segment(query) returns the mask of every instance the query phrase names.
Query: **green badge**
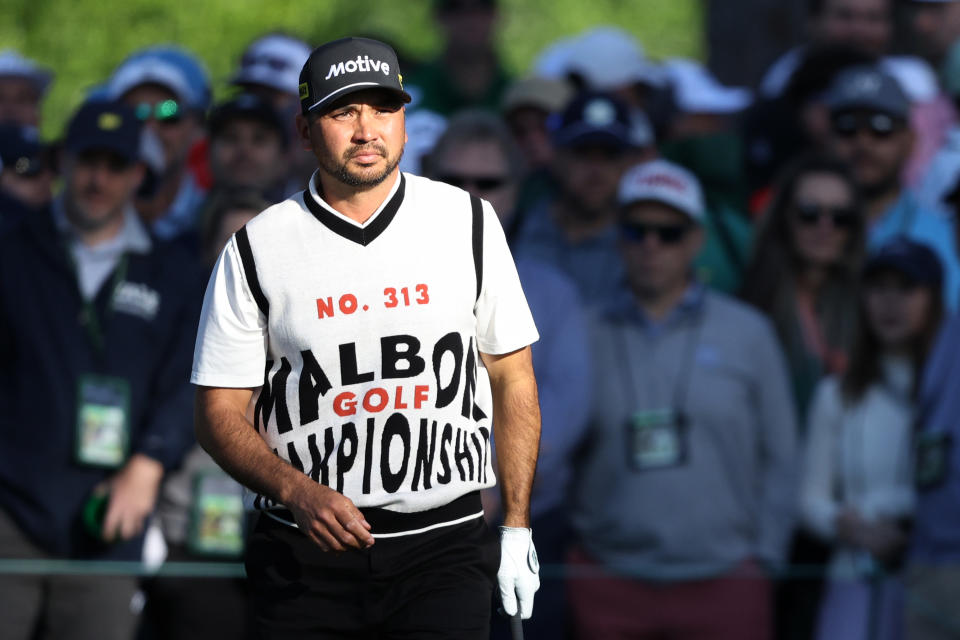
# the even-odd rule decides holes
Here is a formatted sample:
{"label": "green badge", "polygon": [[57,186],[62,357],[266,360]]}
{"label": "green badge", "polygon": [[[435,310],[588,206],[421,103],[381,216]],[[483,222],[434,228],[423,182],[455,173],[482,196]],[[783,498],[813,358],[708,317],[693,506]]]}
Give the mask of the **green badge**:
{"label": "green badge", "polygon": [[220,470],[198,472],[194,478],[193,504],[191,512],[188,543],[189,550],[199,555],[238,556],[242,554],[244,543],[244,512],[241,486]]}
{"label": "green badge", "polygon": [[130,420],[129,415],[130,393],[129,383],[121,378],[90,375],[84,375],[79,378],[77,389],[77,411],[75,456],[78,463],[83,465],[106,468],[119,468],[126,460],[129,452],[130,436]]}
{"label": "green badge", "polygon": [[637,411],[627,423],[627,450],[631,467],[636,471],[656,470],[678,466],[686,461],[688,452],[686,420],[683,414],[671,409]]}
{"label": "green badge", "polygon": [[307,83],[300,83],[299,86],[299,96],[301,100],[306,100],[309,96],[309,88]]}

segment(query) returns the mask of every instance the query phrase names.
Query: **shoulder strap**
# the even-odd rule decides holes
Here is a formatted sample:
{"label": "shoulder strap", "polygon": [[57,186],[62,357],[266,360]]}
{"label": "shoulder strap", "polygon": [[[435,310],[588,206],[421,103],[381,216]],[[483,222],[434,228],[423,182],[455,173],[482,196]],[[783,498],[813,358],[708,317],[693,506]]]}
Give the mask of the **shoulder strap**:
{"label": "shoulder strap", "polygon": [[476,276],[476,298],[479,299],[482,288],[483,268],[483,213],[481,200],[476,195],[470,195],[472,214],[472,244],[473,254]]}
{"label": "shoulder strap", "polygon": [[253,296],[261,312],[267,317],[269,316],[269,303],[260,285],[252,251],[247,232],[246,225],[235,234],[237,244],[245,276]]}

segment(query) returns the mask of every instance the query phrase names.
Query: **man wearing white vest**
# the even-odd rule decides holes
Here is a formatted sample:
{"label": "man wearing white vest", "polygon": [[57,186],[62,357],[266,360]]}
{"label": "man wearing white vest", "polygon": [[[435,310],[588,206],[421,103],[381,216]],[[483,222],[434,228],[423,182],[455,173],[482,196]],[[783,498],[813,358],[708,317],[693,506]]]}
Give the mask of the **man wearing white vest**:
{"label": "man wearing white vest", "polygon": [[[298,130],[320,165],[306,190],[262,212],[233,237],[221,255],[206,291],[191,381],[197,385],[196,428],[199,443],[253,494],[253,506],[263,512],[248,544],[246,561],[258,631],[264,638],[483,638],[488,636],[490,597],[497,582],[505,613],[529,618],[540,579],[529,523],[529,499],[538,450],[540,418],[529,347],[538,337],[493,207],[459,189],[400,172],[397,166],[405,144],[404,105],[408,100],[393,50],[382,42],[346,37],[315,49],[301,72]],[[490,431],[495,428],[496,457],[505,512],[499,543],[483,521],[479,491],[495,484]],[[251,420],[246,411],[259,386]]]}

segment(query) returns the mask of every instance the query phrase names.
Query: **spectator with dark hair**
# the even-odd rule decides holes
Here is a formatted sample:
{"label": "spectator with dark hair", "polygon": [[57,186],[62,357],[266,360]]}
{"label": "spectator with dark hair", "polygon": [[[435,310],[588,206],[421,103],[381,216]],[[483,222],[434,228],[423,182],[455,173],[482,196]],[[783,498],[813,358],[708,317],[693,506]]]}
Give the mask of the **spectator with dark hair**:
{"label": "spectator with dark hair", "polygon": [[845,369],[854,335],[858,283],[865,247],[865,222],[857,189],[847,165],[826,156],[812,155],[798,160],[782,177],[759,230],[753,257],[745,278],[742,296],[771,319],[787,358],[801,425],[814,387],[824,374],[841,374]]}
{"label": "spectator with dark hair", "polygon": [[557,148],[553,169],[559,191],[542,199],[522,214],[522,223],[514,238],[514,250],[517,255],[545,262],[558,268],[574,281],[584,302],[591,305],[611,300],[624,285],[624,269],[617,249],[616,204],[617,185],[628,160],[631,124],[626,106],[612,95],[588,92],[575,97],[564,111],[554,132],[554,142]]}
{"label": "spectator with dark hair", "polygon": [[755,310],[703,287],[691,275],[691,266],[703,240],[704,199],[692,174],[665,161],[653,161],[629,170],[620,185],[619,231],[630,288],[604,310],[594,330],[595,401],[590,433],[573,479],[572,520],[579,545],[571,552],[570,593],[577,637],[595,639],[641,637],[758,639],[771,637],[770,583],[765,572],[783,562],[795,506],[795,421],[784,362],[770,324]]}
{"label": "spectator with dark hair", "polygon": [[161,239],[169,239],[195,229],[197,209],[205,196],[206,188],[191,171],[190,154],[203,137],[203,115],[210,103],[210,91],[207,74],[201,63],[191,54],[175,46],[155,46],[138,51],[126,58],[111,75],[106,87],[108,98],[119,100],[132,107],[138,117],[159,138],[164,154],[164,167],[152,191],[137,198],[136,208],[142,218]]}
{"label": "spectator with dark hair", "polygon": [[33,61],[25,58],[16,51],[8,49],[0,52],[0,123],[16,123],[24,126],[39,127],[41,118],[41,103],[53,78],[53,74],[50,70],[43,68]]}
{"label": "spectator with dark hair", "polygon": [[271,205],[258,190],[247,188],[216,190],[212,192],[201,213],[201,245],[203,249],[203,262],[206,267],[212,268],[219,254],[231,236],[257,214]]}
{"label": "spectator with dark hair", "polygon": [[944,270],[944,299],[950,308],[956,308],[960,271],[952,227],[945,214],[922,206],[912,190],[904,186],[901,176],[914,143],[914,135],[909,124],[909,101],[897,82],[892,76],[875,67],[857,67],[845,71],[836,79],[826,99],[831,111],[831,150],[849,165],[863,197],[868,229],[868,246],[876,247],[896,236],[905,235],[916,241],[928,244],[938,255]]}
{"label": "spectator with dark hair", "polygon": [[936,337],[942,314],[942,271],[935,253],[924,245],[900,237],[879,249],[867,262],[857,338],[846,374],[827,378],[819,386],[811,409],[801,505],[802,522],[812,531],[834,545],[827,593],[822,604],[817,635],[821,640],[873,638],[895,640],[903,638],[903,586],[900,576],[915,502],[912,454],[912,436],[916,391],[923,366]]}
{"label": "spectator with dark hair", "polygon": [[[63,166],[64,190],[48,212],[28,217],[0,239],[0,417],[0,549],[7,558],[42,559],[140,560],[144,546],[144,533],[164,472],[178,466],[191,441],[191,390],[186,379],[200,304],[200,278],[195,264],[179,244],[160,242],[148,232],[133,208],[133,197],[145,171],[138,158],[142,126],[131,107],[114,102],[90,102],[79,108],[66,129]],[[137,588],[136,577],[85,575],[5,575],[0,578],[0,617],[5,637],[28,640],[40,629],[51,637],[130,639],[136,620],[131,603]]]}
{"label": "spectator with dark hair", "polygon": [[413,104],[418,108],[425,108],[445,116],[467,107],[494,109],[499,107],[502,95],[509,83],[509,76],[501,64],[494,46],[494,35],[498,17],[498,0],[432,0],[434,19],[443,39],[443,50],[438,58],[424,63],[410,72],[404,83],[414,99]]}
{"label": "spectator with dark hair", "polygon": [[32,127],[12,123],[0,124],[0,230],[11,225],[16,219],[39,211],[47,207],[52,199],[53,180],[55,176],[50,151],[41,144],[37,130]]}
{"label": "spectator with dark hair", "polygon": [[[573,283],[549,265],[519,258],[515,263],[541,338],[532,348],[534,371],[537,375],[543,426],[535,481],[531,501],[532,528],[538,531],[538,554],[541,563],[561,565],[570,535],[566,502],[574,451],[585,435],[590,404],[590,372],[586,325],[579,296]],[[440,137],[427,165],[430,177],[458,186],[490,202],[505,229],[512,228],[522,162],[520,152],[503,122],[491,114],[479,111],[464,111],[451,118],[446,132]],[[527,638],[561,639],[566,631],[567,612],[564,582],[557,577],[543,577],[537,599],[537,615],[526,624]],[[510,637],[503,625],[494,623],[495,638]],[[488,504],[496,499],[495,492],[488,492]]]}
{"label": "spectator with dark hair", "polygon": [[208,118],[209,146],[209,159],[214,188],[229,190],[247,188],[255,190],[272,203],[280,202],[285,196],[288,160],[286,152],[288,147],[287,128],[271,104],[253,94],[242,94],[214,107]]}
{"label": "spectator with dark hair", "polygon": [[916,45],[922,54],[926,57],[935,65],[939,66],[947,56],[951,47],[960,39],[960,3],[955,0],[906,0],[912,13],[911,25],[914,31]]}

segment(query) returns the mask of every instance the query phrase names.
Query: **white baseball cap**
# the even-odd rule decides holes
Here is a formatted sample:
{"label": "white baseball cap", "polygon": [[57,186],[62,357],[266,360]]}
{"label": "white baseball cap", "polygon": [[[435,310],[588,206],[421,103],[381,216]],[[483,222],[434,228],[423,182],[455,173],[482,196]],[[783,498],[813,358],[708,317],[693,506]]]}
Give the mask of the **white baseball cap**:
{"label": "white baseball cap", "polygon": [[701,64],[692,60],[675,58],[664,63],[664,72],[672,87],[675,101],[680,111],[686,113],[729,114],[741,111],[752,103],[752,92],[746,88],[724,86]]}
{"label": "white baseball cap", "polygon": [[599,91],[608,91],[637,83],[656,85],[662,84],[662,77],[657,66],[646,57],[639,41],[623,29],[611,26],[600,26],[573,37],[556,41],[539,55],[534,65],[535,74],[545,77],[562,79],[571,74],[582,76],[589,88]]}
{"label": "white baseball cap", "polygon": [[239,69],[231,79],[231,83],[240,85],[251,84],[264,86],[298,96],[299,75],[311,52],[311,47],[306,43],[294,37],[282,34],[271,34],[259,38],[248,46],[242,56]]}
{"label": "white baseball cap", "polygon": [[620,183],[618,197],[619,205],[624,206],[643,201],[650,201],[664,204],[685,214],[693,221],[699,223],[703,222],[705,215],[705,206],[703,194],[698,180],[691,172],[677,165],[664,160],[658,159],[635,166],[626,172]]}
{"label": "white baseball cap", "polygon": [[40,96],[44,95],[53,77],[53,73],[29,59],[24,57],[15,50],[7,49],[0,52],[0,77],[12,77],[23,78],[32,83]]}

